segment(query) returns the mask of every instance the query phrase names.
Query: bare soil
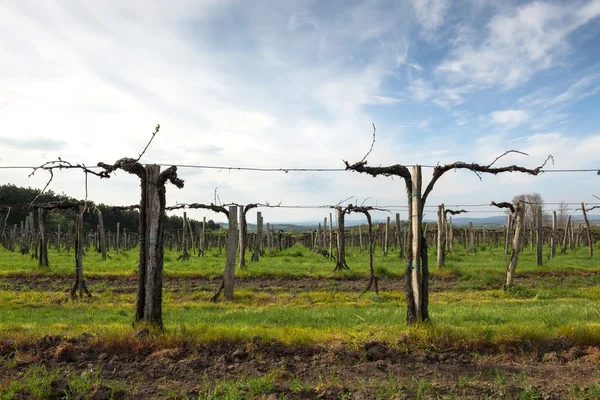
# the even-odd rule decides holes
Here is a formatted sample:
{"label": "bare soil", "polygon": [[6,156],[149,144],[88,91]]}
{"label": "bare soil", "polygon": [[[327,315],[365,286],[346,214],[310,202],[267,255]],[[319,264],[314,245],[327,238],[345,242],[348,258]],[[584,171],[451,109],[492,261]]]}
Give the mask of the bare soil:
{"label": "bare soil", "polygon": [[[174,391],[196,399],[210,383],[226,379],[241,381],[275,373],[275,385],[262,397],[272,400],[284,395],[289,399],[462,398],[471,399],[494,398],[558,399],[571,398],[600,398],[600,346],[579,347],[562,338],[552,343],[525,343],[477,349],[427,350],[419,349],[402,336],[393,344],[373,342],[362,345],[293,346],[275,342],[266,342],[259,338],[244,342],[207,343],[200,346],[183,344],[176,348],[158,348],[156,342],[142,335],[130,346],[105,343],[85,334],[74,338],[47,336],[34,343],[10,343],[0,341],[0,360],[15,359],[16,363],[0,362],[0,384],[19,378],[31,365],[44,365],[77,374],[98,370],[103,379],[128,383],[126,391],[117,393],[115,397],[136,399],[165,398]],[[290,290],[307,291],[329,290],[362,291],[367,283],[367,279],[259,278],[236,278],[236,287],[270,291]],[[0,290],[68,291],[74,280],[70,277],[40,277],[15,276],[0,278]],[[183,277],[164,277],[165,291],[215,290],[220,279]],[[92,291],[111,290],[124,293],[134,293],[137,283],[135,276],[103,278],[97,277],[86,279]],[[447,290],[458,283],[458,277],[435,277],[431,281],[431,291]],[[403,287],[403,277],[388,277],[380,281],[380,290],[397,290]],[[52,384],[53,398],[64,398],[68,390],[66,380],[62,378]],[[100,386],[94,393],[96,399],[108,398],[109,388]],[[18,398],[25,399],[32,398],[28,392],[22,392]],[[523,276],[522,280],[536,280],[539,276]],[[252,398],[249,392],[244,397]]]}
{"label": "bare soil", "polygon": [[[141,338],[135,346],[115,348],[95,341],[91,335],[84,334],[79,337],[67,339],[57,336],[47,336],[32,344],[16,346],[0,342],[0,356],[9,357],[19,354],[16,366],[0,368],[0,381],[13,379],[33,364],[55,367],[78,374],[98,368],[103,379],[132,383],[116,397],[136,399],[161,398],[175,390],[195,399],[209,383],[226,379],[237,380],[263,376],[274,372],[275,385],[263,396],[268,399],[277,399],[283,394],[292,399],[329,399],[342,398],[359,399],[396,398],[400,399],[427,398],[518,398],[528,393],[538,393],[543,399],[586,398],[586,389],[599,383],[600,347],[579,348],[561,340],[543,347],[484,349],[476,353],[464,350],[442,351],[399,350],[398,346],[373,341],[355,349],[345,346],[291,346],[276,342],[265,342],[258,338],[247,342],[225,343],[209,343],[199,347],[157,348],[152,341]],[[62,398],[68,390],[64,378],[52,384],[54,398]],[[294,386],[294,380],[302,382],[303,386]],[[29,398],[25,391],[20,398]]]}
{"label": "bare soil", "polygon": [[[235,277],[236,288],[250,288],[265,291],[340,291],[361,292],[368,286],[369,277],[346,277],[324,278],[302,277],[278,277],[260,276],[258,277]],[[51,291],[66,292],[70,290],[74,282],[74,276],[43,276],[11,275],[0,278],[0,290],[23,291]],[[178,291],[215,290],[221,282],[221,278],[215,278],[184,276],[171,276],[167,275],[162,278],[164,291]],[[85,278],[87,285],[97,291],[113,290],[114,293],[135,293],[137,286],[137,275],[127,275],[125,276],[93,276]],[[553,279],[556,284],[560,284],[561,280],[575,277],[595,277],[600,275],[600,271],[580,272],[555,272],[550,271],[531,274],[517,274],[515,279],[519,285],[535,287],[540,279]],[[456,275],[431,275],[429,288],[431,292],[438,292],[450,290],[463,283]],[[404,276],[387,276],[379,278],[379,291],[404,290]],[[481,288],[483,290],[502,288],[502,277],[498,276],[498,281]]]}

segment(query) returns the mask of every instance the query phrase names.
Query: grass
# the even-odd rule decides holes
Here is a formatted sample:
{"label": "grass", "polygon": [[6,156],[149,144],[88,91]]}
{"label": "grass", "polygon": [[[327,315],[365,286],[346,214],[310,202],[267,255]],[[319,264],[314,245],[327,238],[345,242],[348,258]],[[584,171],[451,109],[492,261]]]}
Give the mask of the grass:
{"label": "grass", "polygon": [[[600,334],[600,275],[598,258],[590,259],[586,248],[576,249],[537,266],[534,252],[527,248],[520,256],[515,286],[506,292],[501,289],[503,272],[508,258],[501,248],[484,248],[470,254],[458,245],[443,269],[431,268],[430,323],[409,327],[405,324],[405,298],[402,288],[404,265],[392,251],[386,258],[378,247],[374,264],[380,279],[380,294],[360,293],[340,284],[340,280],[361,280],[366,286],[368,274],[368,254],[351,249],[346,259],[352,270],[341,274],[333,271],[333,262],[297,245],[280,253],[271,253],[257,263],[249,261],[246,270],[236,270],[236,276],[252,278],[270,277],[269,287],[236,287],[234,301],[208,302],[217,285],[190,286],[184,278],[220,278],[226,258],[214,250],[205,257],[192,256],[188,261],[177,261],[178,252],[166,251],[164,276],[173,277],[163,294],[164,332],[151,334],[151,340],[159,346],[176,347],[182,344],[251,340],[257,337],[292,344],[346,345],[358,348],[368,341],[383,341],[402,349],[439,350],[468,348],[475,352],[490,346],[500,348],[525,342],[543,343],[565,336],[577,345],[597,345]],[[32,258],[0,249],[0,345],[11,343],[15,350],[20,342],[35,341],[45,335],[77,336],[85,332],[93,334],[95,343],[101,346],[135,346],[141,343],[131,325],[136,296],[133,290],[118,290],[126,279],[130,288],[136,287],[137,250],[112,255],[111,259],[102,262],[99,254],[90,249],[84,259],[84,275],[100,279],[88,281],[93,299],[70,301],[68,291],[74,268],[74,255],[50,250],[50,269],[40,269]],[[65,378],[72,397],[88,396],[97,385],[119,385],[104,381],[94,371],[84,376],[40,366],[29,366],[18,380],[0,382],[0,400],[24,391],[34,398],[46,398],[51,382]],[[221,399],[264,398],[281,382],[277,369],[261,376],[201,383],[198,398]],[[416,399],[438,396],[435,379],[421,378],[401,385],[391,374],[387,379],[364,383],[385,399],[401,390]],[[489,378],[500,394],[513,382],[501,370]],[[290,378],[287,384],[290,393],[302,394],[316,384]],[[519,399],[538,399],[541,395],[526,382],[519,382]],[[596,398],[600,389],[593,387],[572,389],[572,398]],[[294,278],[319,279],[320,285],[304,290],[288,284]],[[467,390],[478,380],[467,376],[457,378],[457,390]],[[0,368],[13,368],[18,359],[18,350],[16,357],[0,359]],[[316,385],[338,387],[337,377],[332,374]],[[187,394],[175,390],[164,398],[186,398]],[[435,250],[430,248],[430,265],[435,262]]]}
{"label": "grass", "polygon": [[[245,339],[257,336],[292,343],[331,341],[358,342],[369,340],[396,341],[399,333],[412,331],[425,345],[446,346],[454,342],[469,345],[525,340],[551,340],[563,334],[581,343],[592,341],[600,332],[600,323],[596,322],[600,307],[600,275],[585,276],[597,270],[596,260],[590,260],[584,248],[558,256],[541,267],[536,266],[533,252],[526,249],[521,256],[517,271],[535,278],[517,280],[517,285],[506,292],[499,289],[506,257],[501,248],[492,248],[471,254],[458,247],[447,259],[448,266],[440,271],[432,267],[433,279],[450,279],[452,285],[430,294],[431,324],[409,330],[405,325],[404,295],[398,283],[390,287],[382,276],[381,286],[385,288],[379,295],[335,290],[303,291],[276,286],[267,290],[237,289],[234,302],[208,303],[214,287],[203,287],[190,290],[184,286],[164,292],[164,321],[169,334],[185,332],[201,340]],[[49,334],[78,334],[84,332],[105,336],[129,331],[135,300],[135,293],[115,293],[107,280],[90,287],[95,297],[90,301],[70,301],[65,287],[55,287],[53,276],[70,276],[73,255],[51,251],[51,269],[41,271],[30,257],[0,249],[0,315],[0,337],[24,337]],[[340,276],[332,271],[332,262],[298,245],[283,252],[271,254],[257,263],[249,262],[247,270],[235,272],[239,276],[306,277],[337,280]],[[176,253],[168,251],[165,257],[165,276],[218,277],[225,259],[216,250],[206,257],[193,257],[187,261],[176,261]],[[95,251],[89,251],[84,261],[86,272],[100,277],[131,275],[135,269],[135,250],[121,253],[104,262]],[[347,259],[353,269],[345,279],[366,279],[366,254],[351,250]],[[400,276],[404,270],[396,255],[385,257],[377,250],[376,265],[385,269],[387,276]],[[46,281],[41,290],[29,290],[24,279],[25,288],[16,288],[9,280],[11,275]]]}

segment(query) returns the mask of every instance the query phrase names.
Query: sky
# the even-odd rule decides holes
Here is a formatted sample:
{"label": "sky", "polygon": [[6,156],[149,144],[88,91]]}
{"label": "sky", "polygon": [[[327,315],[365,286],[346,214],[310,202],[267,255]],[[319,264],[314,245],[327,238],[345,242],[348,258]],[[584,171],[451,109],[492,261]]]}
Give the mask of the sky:
{"label": "sky", "polygon": [[[147,163],[273,168],[344,168],[344,161],[361,161],[371,146],[374,123],[377,129],[376,140],[367,165],[435,165],[460,161],[487,164],[507,150],[520,150],[530,156],[511,154],[498,161],[497,166],[516,164],[535,169],[552,153],[556,162],[547,169],[600,169],[600,0],[545,1],[481,0],[326,1],[216,0],[44,1],[8,0],[0,2],[0,166],[36,166],[59,158],[89,166],[140,155],[157,123],[162,129],[140,161]],[[186,187],[167,186],[167,204],[215,202],[215,190],[222,203],[265,203],[287,205],[335,205],[345,199],[370,206],[407,205],[404,184],[401,180],[346,172],[256,172],[178,168]],[[600,196],[600,177],[594,173],[545,173],[535,177],[521,174],[484,175],[481,180],[469,171],[450,171],[439,180],[428,200],[429,207],[444,203],[448,207],[506,201],[521,193],[539,192],[547,203],[598,201],[592,195]],[[104,204],[127,205],[139,202],[139,179],[120,171],[109,179],[88,178],[88,198]],[[78,198],[85,198],[84,173],[64,170],[55,173],[49,189]],[[267,209],[262,210],[265,222],[323,220],[329,209]],[[24,169],[0,169],[0,183],[43,188],[49,178],[47,172]],[[497,215],[503,212],[480,206],[472,217]],[[189,217],[225,219],[208,212],[188,211]],[[430,180],[432,168],[423,168],[424,185]],[[433,206],[424,218],[435,218]]]}

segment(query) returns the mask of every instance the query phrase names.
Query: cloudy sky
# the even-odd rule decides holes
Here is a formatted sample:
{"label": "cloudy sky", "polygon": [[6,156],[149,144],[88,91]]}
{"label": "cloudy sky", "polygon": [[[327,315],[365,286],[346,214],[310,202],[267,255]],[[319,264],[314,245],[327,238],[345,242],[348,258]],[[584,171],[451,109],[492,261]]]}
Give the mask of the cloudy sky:
{"label": "cloudy sky", "polygon": [[[377,127],[377,140],[368,165],[448,163],[458,161],[488,163],[506,150],[517,149],[531,156],[506,156],[502,162],[534,168],[551,153],[557,162],[547,168],[600,168],[600,0],[546,1],[479,0],[333,1],[208,0],[50,1],[5,0],[0,5],[0,166],[35,165],[59,158],[91,165],[139,155],[158,122],[162,129],[142,161],[148,163],[287,168],[310,167],[342,168],[342,160],[359,161],[370,148],[373,122]],[[402,181],[382,177],[377,179],[348,172],[310,173],[264,173],[180,168],[179,175],[187,181],[185,189],[167,188],[167,202],[213,202],[215,187],[224,203],[268,202],[289,205],[328,205],[349,197],[375,205],[406,205]],[[481,182],[472,172],[447,172],[429,199],[429,205],[483,204],[511,199],[515,195],[536,190],[548,202],[594,202],[593,194],[600,195],[600,177],[593,173],[546,173],[537,177],[515,175],[485,176]],[[139,201],[138,180],[122,172],[108,180],[89,179],[89,198],[106,204],[130,204]],[[85,196],[84,177],[80,171],[57,172],[50,188],[81,199]],[[321,219],[328,210],[264,209],[265,221],[291,221]],[[28,179],[29,170],[0,170],[0,182],[42,188],[47,178],[43,171]],[[483,206],[477,216],[495,215]],[[433,170],[423,169],[425,183]],[[212,214],[190,213],[195,217]]]}

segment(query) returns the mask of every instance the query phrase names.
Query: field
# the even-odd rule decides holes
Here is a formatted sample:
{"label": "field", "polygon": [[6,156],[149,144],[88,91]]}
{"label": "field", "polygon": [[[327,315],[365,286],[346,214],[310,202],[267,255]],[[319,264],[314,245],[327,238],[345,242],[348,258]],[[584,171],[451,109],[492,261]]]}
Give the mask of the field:
{"label": "field", "polygon": [[[502,249],[482,246],[472,255],[459,246],[447,259],[447,266],[441,270],[431,268],[430,323],[406,327],[403,266],[397,254],[383,257],[379,248],[374,259],[381,292],[362,293],[368,282],[368,255],[351,248],[347,256],[350,272],[333,273],[333,262],[298,245],[279,253],[270,253],[258,262],[249,262],[245,270],[236,269],[235,300],[215,303],[209,301],[219,284],[226,257],[213,252],[206,257],[193,256],[187,261],[177,261],[178,253],[166,252],[163,301],[164,333],[132,326],[136,289],[137,249],[115,255],[105,262],[92,250],[84,257],[84,273],[93,298],[72,301],[68,295],[74,280],[74,255],[50,249],[50,269],[40,270],[31,256],[0,249],[0,399],[27,398],[152,398],[267,399],[346,398],[350,399],[445,398],[516,398],[523,399],[562,398],[600,399],[600,266],[597,258],[589,259],[588,248],[580,248],[536,266],[534,252],[526,247],[517,266],[516,286],[506,292],[501,289],[506,257]],[[434,249],[430,249],[430,260],[435,260]]]}

